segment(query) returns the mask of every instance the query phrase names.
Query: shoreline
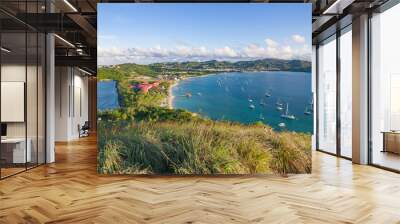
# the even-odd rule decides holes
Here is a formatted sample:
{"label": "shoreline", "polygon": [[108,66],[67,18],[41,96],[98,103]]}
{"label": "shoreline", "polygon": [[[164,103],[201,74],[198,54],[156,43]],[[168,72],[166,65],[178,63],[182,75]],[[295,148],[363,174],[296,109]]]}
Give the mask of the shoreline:
{"label": "shoreline", "polygon": [[[196,77],[198,76],[190,76],[188,77],[184,77],[170,85],[168,89],[167,104],[168,109],[174,109],[173,106],[173,101],[175,97],[172,92],[173,87],[174,87],[178,85],[180,81]],[[208,73],[207,75],[209,75]]]}
{"label": "shoreline", "polygon": [[195,76],[189,76],[183,77],[179,80],[174,82],[174,83],[170,85],[168,89],[167,104],[167,108],[170,109],[174,109],[173,106],[173,101],[175,97],[172,92],[173,87],[177,86],[178,85],[180,81],[194,78],[198,78],[210,76],[215,75],[219,75],[227,72],[211,72],[213,73],[208,73],[203,75]]}
{"label": "shoreline", "polygon": [[175,96],[172,93],[173,86],[174,88],[178,83],[180,81],[176,81],[178,82],[175,82],[169,86],[168,91],[167,101],[167,105],[168,109],[173,109],[173,100]]}

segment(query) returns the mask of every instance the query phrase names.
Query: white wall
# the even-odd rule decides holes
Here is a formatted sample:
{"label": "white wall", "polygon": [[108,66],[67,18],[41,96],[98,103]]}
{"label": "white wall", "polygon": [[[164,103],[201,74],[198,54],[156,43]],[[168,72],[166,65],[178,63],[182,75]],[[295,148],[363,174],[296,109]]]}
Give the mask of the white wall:
{"label": "white wall", "polygon": [[68,141],[79,138],[78,125],[83,125],[85,121],[88,121],[88,78],[84,76],[84,74],[75,68],[69,67],[56,67],[56,80],[55,84],[56,88],[55,95],[55,141]]}
{"label": "white wall", "polygon": [[[73,91],[74,96],[72,96],[74,100],[73,104],[74,106],[72,109],[72,117],[71,124],[72,128],[71,132],[72,136],[77,137],[79,135],[77,126],[79,125],[77,124],[83,125],[87,120],[88,122],[88,78],[86,77],[81,76],[82,72],[81,74],[80,72],[78,76],[75,72],[74,78],[74,84],[73,82],[74,88],[74,93]],[[76,72],[77,70],[74,71]]]}
{"label": "white wall", "polygon": [[68,95],[69,91],[70,82],[69,68],[65,67],[56,67],[55,70],[55,114],[54,112],[55,118],[55,141],[67,141],[69,137],[68,133],[70,132],[70,126],[68,122],[69,120],[69,105],[68,101],[70,100]]}

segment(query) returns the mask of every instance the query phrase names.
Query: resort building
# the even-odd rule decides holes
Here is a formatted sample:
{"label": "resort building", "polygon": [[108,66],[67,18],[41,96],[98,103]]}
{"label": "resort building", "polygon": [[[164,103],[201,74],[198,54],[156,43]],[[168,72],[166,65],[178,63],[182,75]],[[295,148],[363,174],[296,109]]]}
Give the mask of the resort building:
{"label": "resort building", "polygon": [[[400,77],[399,57],[400,47],[400,5],[398,0],[369,0],[365,1],[341,0],[289,1],[293,3],[312,3],[312,44],[314,109],[313,160],[312,174],[281,176],[178,177],[114,176],[97,175],[97,158],[97,90],[97,19],[96,4],[114,2],[163,2],[163,0],[152,1],[80,0],[0,0],[0,75],[1,87],[0,202],[0,223],[254,223],[400,223]],[[145,93],[160,83],[144,83],[136,86]],[[266,2],[289,2],[276,0]]]}
{"label": "resort building", "polygon": [[134,88],[141,92],[146,93],[151,89],[157,87],[161,83],[158,81],[151,83],[144,83],[138,84],[132,87],[131,85],[131,88]]}

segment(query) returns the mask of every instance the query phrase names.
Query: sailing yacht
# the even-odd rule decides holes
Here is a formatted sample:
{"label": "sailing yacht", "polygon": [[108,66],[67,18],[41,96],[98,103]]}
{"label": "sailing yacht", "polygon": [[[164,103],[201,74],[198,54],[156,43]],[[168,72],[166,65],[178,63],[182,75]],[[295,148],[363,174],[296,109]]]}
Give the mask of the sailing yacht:
{"label": "sailing yacht", "polygon": [[282,107],[283,105],[284,104],[280,101],[279,97],[276,103],[276,105]]}
{"label": "sailing yacht", "polygon": [[311,112],[311,114],[314,110],[314,100],[315,99],[311,98],[309,104],[310,105],[309,112]]}
{"label": "sailing yacht", "polygon": [[268,90],[265,94],[266,97],[271,97],[272,95],[271,90]]}
{"label": "sailing yacht", "polygon": [[286,107],[286,109],[284,114],[281,115],[281,118],[292,120],[296,119],[295,118],[295,116],[290,114],[289,113],[288,107],[289,105],[287,102]]}
{"label": "sailing yacht", "polygon": [[276,103],[276,108],[278,111],[282,111],[283,109],[283,103],[281,102],[279,98],[278,99]]}
{"label": "sailing yacht", "polygon": [[314,99],[312,97],[309,102],[309,105],[313,105],[314,103]]}
{"label": "sailing yacht", "polygon": [[305,115],[311,115],[312,113],[312,111],[308,109],[307,105],[304,112]]}

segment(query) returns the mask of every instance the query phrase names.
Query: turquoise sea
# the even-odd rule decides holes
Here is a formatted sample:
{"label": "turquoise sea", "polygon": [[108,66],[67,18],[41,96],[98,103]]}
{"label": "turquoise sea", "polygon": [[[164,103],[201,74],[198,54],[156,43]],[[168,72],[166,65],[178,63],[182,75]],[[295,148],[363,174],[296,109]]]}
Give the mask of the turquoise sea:
{"label": "turquoise sea", "polygon": [[[202,115],[215,120],[228,120],[247,124],[260,121],[272,127],[277,130],[286,130],[311,133],[313,128],[313,117],[311,109],[312,98],[311,87],[311,73],[295,72],[239,72],[221,73],[198,77],[191,78],[180,81],[177,85],[172,88],[172,93],[174,97],[172,104],[174,108],[182,108]],[[294,120],[285,119],[280,116],[286,111],[286,105],[288,105],[288,114],[296,116]],[[276,104],[281,102],[283,110],[279,111]],[[310,114],[305,115],[306,107]],[[284,127],[279,126],[280,123],[285,123]]]}
{"label": "turquoise sea", "polygon": [[97,84],[97,107],[99,111],[101,111],[109,109],[114,109],[119,108],[118,98],[117,83],[117,82],[113,80],[111,81],[99,81]]}

